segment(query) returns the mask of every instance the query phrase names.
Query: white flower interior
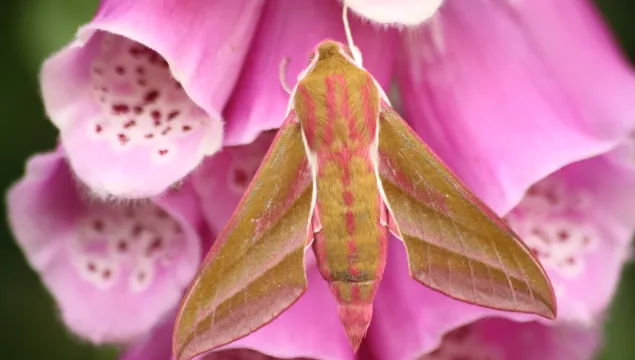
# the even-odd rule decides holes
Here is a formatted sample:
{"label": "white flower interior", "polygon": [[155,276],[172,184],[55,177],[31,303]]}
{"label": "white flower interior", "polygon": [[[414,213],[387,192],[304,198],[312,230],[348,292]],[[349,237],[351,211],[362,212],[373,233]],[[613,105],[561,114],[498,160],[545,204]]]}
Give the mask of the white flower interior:
{"label": "white flower interior", "polygon": [[73,263],[82,278],[100,289],[108,289],[119,284],[135,294],[147,289],[160,272],[172,263],[184,244],[182,227],[163,210],[152,204],[140,206],[111,206],[104,204],[94,204],[76,224],[76,236],[71,238],[70,247]]}
{"label": "white flower interior", "polygon": [[99,54],[93,58],[90,79],[92,87],[92,95],[100,110],[90,124],[88,130],[92,139],[108,141],[114,150],[123,151],[139,146],[150,146],[152,158],[159,161],[174,155],[176,140],[189,134],[203,126],[208,120],[206,114],[188,96],[178,81],[173,77],[166,60],[154,51],[141,44],[121,36],[101,32],[96,40],[101,41]]}
{"label": "white flower interior", "polygon": [[554,270],[561,276],[569,278],[577,277],[583,271],[587,254],[595,249],[598,242],[597,232],[590,223],[585,211],[589,205],[589,199],[586,193],[568,188],[555,179],[546,179],[530,188],[523,200],[506,218],[512,228],[530,248],[541,262],[547,269]]}

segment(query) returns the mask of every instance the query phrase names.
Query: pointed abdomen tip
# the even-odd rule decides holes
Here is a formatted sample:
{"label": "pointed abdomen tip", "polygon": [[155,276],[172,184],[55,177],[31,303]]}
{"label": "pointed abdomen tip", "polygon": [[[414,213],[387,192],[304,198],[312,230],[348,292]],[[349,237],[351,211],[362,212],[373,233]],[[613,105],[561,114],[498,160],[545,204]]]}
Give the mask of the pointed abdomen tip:
{"label": "pointed abdomen tip", "polygon": [[365,336],[372,317],[372,304],[338,304],[338,313],[346,334],[354,352],[357,352]]}

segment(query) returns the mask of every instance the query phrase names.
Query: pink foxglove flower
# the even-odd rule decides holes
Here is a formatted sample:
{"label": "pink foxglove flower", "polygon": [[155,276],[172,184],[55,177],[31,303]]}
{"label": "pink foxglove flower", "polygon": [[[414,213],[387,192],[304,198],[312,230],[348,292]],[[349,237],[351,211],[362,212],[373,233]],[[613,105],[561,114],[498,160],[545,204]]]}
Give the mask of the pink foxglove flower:
{"label": "pink foxglove flower", "polygon": [[565,165],[613,149],[635,125],[635,78],[588,0],[476,0],[467,2],[448,0],[434,17],[419,31],[407,33],[402,39],[402,53],[396,69],[399,87],[403,100],[404,115],[423,138],[447,164],[499,213],[505,213],[518,203],[524,193],[533,183]]}
{"label": "pink foxglove flower", "polygon": [[34,156],[28,163],[25,176],[10,189],[8,195],[8,215],[15,237],[30,264],[39,275],[57,303],[63,320],[72,332],[97,344],[108,343],[126,343],[148,332],[173,310],[194,275],[201,258],[201,240],[198,234],[201,218],[194,194],[187,184],[181,189],[147,201],[136,203],[105,203],[90,197],[72,175],[62,153],[58,151]]}
{"label": "pink foxglove flower", "polygon": [[418,360],[455,360],[460,359],[475,360],[592,360],[599,347],[600,329],[596,327],[584,328],[568,325],[548,326],[533,322],[522,324],[499,318],[487,318],[454,330],[445,335],[439,347],[432,352],[418,358]]}
{"label": "pink foxglove flower", "polygon": [[237,79],[264,1],[255,0],[207,1],[187,1],[169,0],[158,3],[152,0],[106,0],[101,2],[98,12],[92,22],[80,28],[74,41],[45,62],[41,76],[41,86],[47,113],[60,131],[61,141],[74,173],[97,194],[139,198],[158,194],[182,178],[200,163],[203,157],[219,150],[223,139],[221,112]]}

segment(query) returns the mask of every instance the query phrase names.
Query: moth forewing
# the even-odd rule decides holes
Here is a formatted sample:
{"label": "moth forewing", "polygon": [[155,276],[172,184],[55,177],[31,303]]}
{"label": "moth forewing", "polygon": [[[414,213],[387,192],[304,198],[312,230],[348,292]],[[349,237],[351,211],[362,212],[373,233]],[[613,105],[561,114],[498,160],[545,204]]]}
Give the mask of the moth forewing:
{"label": "moth forewing", "polygon": [[[425,145],[417,135],[390,106],[384,104],[380,117],[379,150],[379,175],[390,212],[406,248],[411,275],[419,282],[458,300],[501,310],[531,313],[551,319],[556,317],[557,308],[552,286],[543,268],[530,251],[505,223],[460,181],[458,177]],[[447,274],[452,274],[453,281],[447,281]]]}
{"label": "moth forewing", "polygon": [[200,267],[197,275],[184,297],[176,319],[173,340],[173,350],[177,360],[185,360],[243,337],[270,322],[300,297],[306,288],[306,277],[304,269],[304,256],[310,225],[312,182],[301,136],[300,126],[291,112],[283,124],[249,187],[227,225],[221,233]]}

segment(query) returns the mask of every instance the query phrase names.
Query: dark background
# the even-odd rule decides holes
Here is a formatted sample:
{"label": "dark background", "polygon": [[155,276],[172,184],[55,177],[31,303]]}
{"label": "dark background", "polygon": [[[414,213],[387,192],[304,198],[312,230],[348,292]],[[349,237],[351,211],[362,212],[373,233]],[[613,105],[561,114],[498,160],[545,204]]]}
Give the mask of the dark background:
{"label": "dark background", "polygon": [[[0,0],[0,106],[0,161],[3,170],[0,174],[0,188],[4,189],[23,174],[24,162],[31,154],[53,148],[56,141],[56,130],[45,118],[39,95],[37,78],[40,64],[45,57],[72,39],[73,34],[79,25],[90,20],[97,6],[97,0]],[[14,243],[5,220],[1,225],[0,252],[0,357],[6,359],[69,359],[104,360],[116,358],[115,349],[97,349],[76,339],[66,331],[58,320],[53,301],[42,287],[36,275],[27,265],[21,253]],[[606,326],[606,347],[598,359],[607,360],[635,359],[635,266],[631,265],[625,269],[620,290],[612,306]],[[635,0],[596,0],[616,34],[626,52],[635,60]],[[2,207],[2,217],[6,218]]]}

